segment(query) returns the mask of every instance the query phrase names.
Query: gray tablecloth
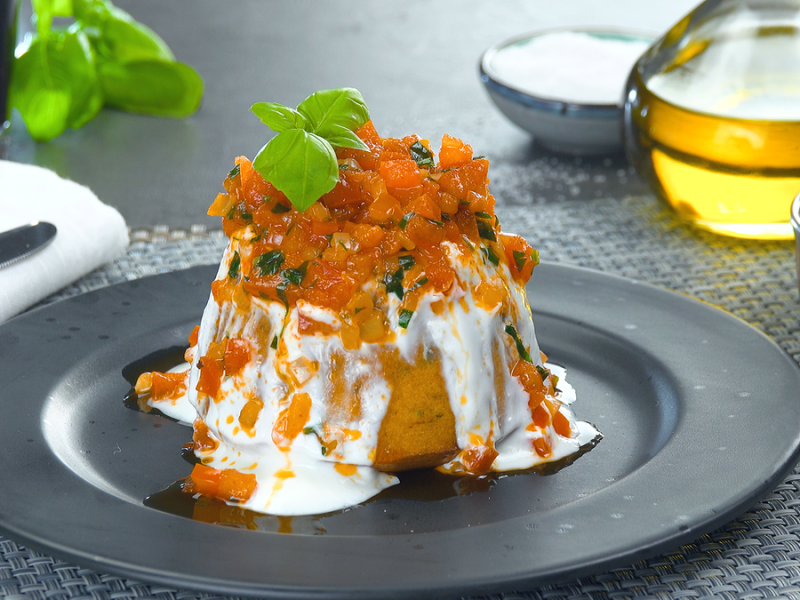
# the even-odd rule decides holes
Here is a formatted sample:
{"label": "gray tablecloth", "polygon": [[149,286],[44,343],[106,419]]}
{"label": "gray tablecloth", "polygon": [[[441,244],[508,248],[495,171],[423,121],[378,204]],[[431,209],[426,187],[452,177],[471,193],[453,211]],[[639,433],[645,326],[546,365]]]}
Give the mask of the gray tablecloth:
{"label": "gray tablecloth", "polygon": [[[543,260],[576,264],[669,288],[696,297],[730,311],[767,334],[800,363],[800,315],[793,242],[760,242],[722,238],[683,226],[654,198],[647,195],[617,199],[566,201],[534,207],[506,205],[497,208],[504,229],[523,234],[537,247]],[[733,522],[661,556],[603,573],[532,590],[493,596],[505,600],[537,599],[712,598],[800,597],[800,470],[796,469],[776,489]],[[117,599],[130,598],[159,598],[164,600],[214,597],[208,594],[165,588],[100,573],[45,556],[0,536],[0,595],[7,600],[63,598]],[[131,232],[131,243],[126,256],[99,270],[45,301],[52,302],[92,289],[161,272],[217,262],[226,241],[221,231],[209,231],[199,226],[188,231],[159,228]]]}

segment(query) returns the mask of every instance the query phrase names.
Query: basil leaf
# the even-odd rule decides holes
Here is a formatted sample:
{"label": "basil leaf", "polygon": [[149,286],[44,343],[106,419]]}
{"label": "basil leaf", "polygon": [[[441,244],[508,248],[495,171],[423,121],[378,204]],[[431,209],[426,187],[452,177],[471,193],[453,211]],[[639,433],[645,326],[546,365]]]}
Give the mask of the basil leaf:
{"label": "basil leaf", "polygon": [[499,266],[499,258],[491,247],[481,247],[482,252],[488,261],[492,263],[495,266]]}
{"label": "basil leaf", "polygon": [[324,136],[333,147],[344,147],[366,151],[370,148],[351,130],[344,126],[340,125],[333,125],[329,128],[329,132]]}
{"label": "basil leaf", "polygon": [[480,237],[487,240],[495,242],[497,241],[496,235],[492,226],[491,223],[485,220],[479,218],[475,220]]}
{"label": "basil leaf", "polygon": [[522,271],[527,260],[525,253],[521,251],[513,250],[513,257],[516,267],[518,271]]}
{"label": "basil leaf", "polygon": [[193,114],[199,107],[203,92],[203,83],[198,74],[189,66],[178,62],[169,62],[157,59],[145,59],[125,63],[101,62],[98,66],[98,74],[107,105],[130,112],[166,117],[182,118]]}
{"label": "basil leaf", "polygon": [[73,15],[72,0],[53,0],[53,12],[54,16],[59,17],[72,17]]}
{"label": "basil leaf", "polygon": [[280,272],[284,282],[300,286],[306,274],[308,265],[308,261],[304,261],[299,267],[292,269],[286,269]]}
{"label": "basil leaf", "polygon": [[307,118],[311,125],[311,131],[324,138],[336,133],[336,126],[342,126],[354,131],[369,121],[369,113],[363,98],[359,92],[352,88],[338,88],[336,89],[324,90],[314,93],[298,105],[297,110]]}
{"label": "basil leaf", "polygon": [[125,62],[149,59],[157,59],[167,61],[174,61],[175,57],[165,42],[150,28],[138,22],[129,14],[106,0],[72,0],[74,16],[92,41],[99,57],[104,60],[115,62]]}
{"label": "basil leaf", "polygon": [[273,275],[278,273],[285,259],[283,253],[279,250],[275,249],[257,257],[253,262],[254,266],[258,268],[260,275]]}
{"label": "basil leaf", "polygon": [[412,212],[409,212],[404,215],[399,222],[398,225],[401,230],[405,230],[406,227],[410,218],[416,213]]}
{"label": "basil leaf", "polygon": [[281,131],[261,149],[253,162],[253,167],[288,198],[301,213],[305,210],[324,194],[333,189],[339,179],[339,174],[336,156],[332,147],[328,142],[319,136],[300,129]]}
{"label": "basil leaf", "polygon": [[71,96],[67,86],[51,76],[49,67],[44,69],[42,65],[49,65],[47,58],[48,50],[46,41],[40,38],[33,41],[26,52],[15,61],[14,67],[11,100],[12,104],[19,112],[31,137],[38,142],[47,141],[60,135],[66,128],[70,108]]}
{"label": "basil leaf", "polygon": [[419,167],[431,167],[436,165],[433,157],[433,153],[420,142],[416,140],[410,147],[411,157]]}
{"label": "basil leaf", "polygon": [[401,267],[393,274],[387,273],[384,278],[384,285],[385,285],[387,294],[393,293],[401,300],[404,298],[404,290],[402,284],[404,272],[403,268]]}
{"label": "basil leaf", "polygon": [[260,102],[252,105],[250,110],[266,125],[276,132],[281,132],[290,129],[308,129],[309,124],[305,117],[299,112],[277,103]]}
{"label": "basil leaf", "polygon": [[15,61],[12,85],[12,103],[19,111],[31,136],[38,141],[46,141],[59,135],[68,127],[78,128],[93,118],[102,107],[103,95],[96,76],[94,56],[87,38],[79,29],[73,27],[66,31],[55,32],[44,38],[37,38],[31,43],[26,52]]}
{"label": "basil leaf", "polygon": [[505,328],[505,332],[512,337],[515,343],[520,358],[530,363],[533,363],[530,354],[527,349],[526,349],[520,336],[516,330],[512,325],[508,324]]}
{"label": "basil leaf", "polygon": [[228,277],[232,279],[238,278],[240,267],[241,261],[240,256],[238,251],[235,251],[233,256],[230,262],[228,273]]}
{"label": "basil leaf", "polygon": [[410,287],[408,291],[413,291],[419,288],[428,283],[428,277],[424,276],[418,280]]}
{"label": "basil leaf", "polygon": [[37,33],[39,38],[44,39],[48,38],[51,32],[52,22],[54,15],[54,4],[53,0],[31,0],[31,4],[34,12],[33,16],[35,21]]}
{"label": "basil leaf", "polygon": [[413,311],[406,309],[402,309],[399,314],[398,322],[398,326],[407,329],[409,323],[413,315]]}
{"label": "basil leaf", "polygon": [[398,261],[399,265],[402,269],[407,270],[413,267],[415,263],[415,258],[411,255],[403,255],[398,257]]}
{"label": "basil leaf", "polygon": [[543,384],[544,382],[550,374],[545,368],[537,364],[536,369],[542,379]]}

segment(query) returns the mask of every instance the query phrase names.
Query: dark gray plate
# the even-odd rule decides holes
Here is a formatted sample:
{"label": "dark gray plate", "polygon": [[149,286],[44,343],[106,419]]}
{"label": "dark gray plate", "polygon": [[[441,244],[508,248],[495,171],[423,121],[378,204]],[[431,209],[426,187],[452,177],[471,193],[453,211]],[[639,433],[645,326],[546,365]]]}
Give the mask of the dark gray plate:
{"label": "dark gray plate", "polygon": [[25,314],[0,327],[0,530],[16,540],[86,566],[178,587],[279,598],[423,598],[517,590],[634,561],[677,546],[732,519],[769,491],[797,463],[800,444],[800,369],[766,336],[725,312],[677,294],[592,271],[557,265],[540,265],[529,291],[540,343],[553,362],[565,365],[578,392],[577,416],[596,424],[606,437],[597,447],[554,475],[518,475],[501,479],[488,489],[457,496],[408,488],[339,514],[293,521],[293,534],[277,533],[288,524],[270,516],[259,520],[259,531],[207,524],[144,506],[141,500],[190,472],[179,451],[191,436],[188,429],[163,418],[124,408],[123,398],[131,386],[125,378],[145,355],[182,345],[201,314],[216,267],[195,268],[105,288]]}

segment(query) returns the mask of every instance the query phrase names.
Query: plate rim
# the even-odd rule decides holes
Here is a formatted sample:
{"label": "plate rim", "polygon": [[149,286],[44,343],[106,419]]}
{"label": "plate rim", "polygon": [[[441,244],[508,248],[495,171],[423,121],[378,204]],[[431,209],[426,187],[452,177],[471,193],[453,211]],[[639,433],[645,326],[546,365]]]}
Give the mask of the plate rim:
{"label": "plate rim", "polygon": [[[6,515],[7,509],[0,509],[0,531],[35,548],[97,569],[167,585],[213,592],[264,596],[277,599],[305,597],[324,598],[400,598],[483,593],[534,586],[592,573],[653,555],[691,540],[733,519],[776,485],[792,468],[800,456],[800,433],[784,444],[784,461],[772,467],[768,477],[750,483],[721,511],[691,520],[688,524],[653,533],[652,538],[634,549],[618,549],[612,554],[595,552],[594,558],[586,558],[579,564],[565,565],[547,574],[518,573],[514,577],[478,575],[455,584],[445,578],[438,587],[421,589],[412,582],[405,586],[363,585],[357,588],[300,587],[272,582],[226,582],[217,577],[204,577],[160,569],[115,558],[107,558],[72,547],[50,537],[12,525]],[[681,293],[611,274],[566,264],[542,262],[536,273],[546,273],[546,280],[581,282],[589,287],[596,286],[632,293],[636,291],[679,306],[689,306],[717,317],[739,331],[747,333],[778,352],[788,372],[800,382],[800,368],[773,340],[745,321],[721,309]],[[146,293],[164,283],[169,287],[184,279],[195,277],[214,277],[217,265],[208,265],[144,278],[103,288],[30,311],[0,326],[0,336],[28,330],[44,315],[63,312],[72,303],[86,302],[90,293],[101,307],[112,297]],[[546,298],[547,290],[538,290],[536,274],[528,296],[535,299]],[[590,310],[561,316],[579,324]],[[535,313],[548,311],[531,301]],[[403,538],[444,533],[396,536]],[[550,306],[557,314],[562,306]],[[5,373],[0,365],[0,384]],[[4,400],[0,395],[0,415]],[[577,412],[580,418],[580,397]]]}

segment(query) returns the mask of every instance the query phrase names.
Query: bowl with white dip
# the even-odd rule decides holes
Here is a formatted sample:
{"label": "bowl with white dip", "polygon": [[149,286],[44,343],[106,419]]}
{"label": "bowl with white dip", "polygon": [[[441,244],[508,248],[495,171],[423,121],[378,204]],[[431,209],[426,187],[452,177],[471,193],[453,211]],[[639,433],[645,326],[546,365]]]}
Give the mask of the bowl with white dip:
{"label": "bowl with white dip", "polygon": [[622,148],[622,111],[625,82],[634,64],[656,38],[653,34],[617,29],[586,28],[582,29],[548,29],[526,34],[507,40],[489,48],[482,56],[479,64],[480,76],[492,100],[506,117],[519,127],[533,134],[536,143],[552,150],[574,154],[599,154],[619,152]]}

